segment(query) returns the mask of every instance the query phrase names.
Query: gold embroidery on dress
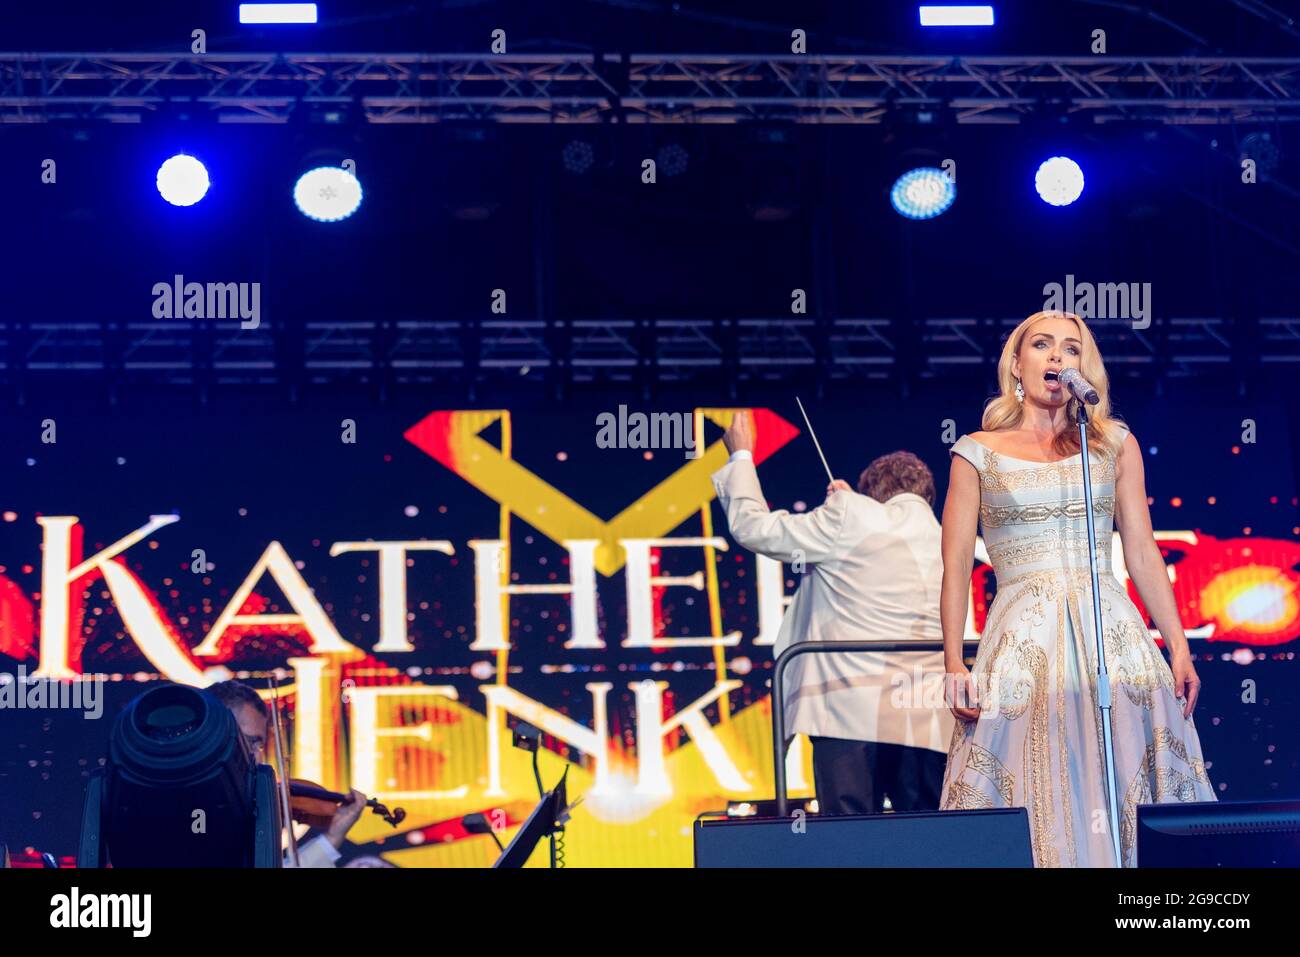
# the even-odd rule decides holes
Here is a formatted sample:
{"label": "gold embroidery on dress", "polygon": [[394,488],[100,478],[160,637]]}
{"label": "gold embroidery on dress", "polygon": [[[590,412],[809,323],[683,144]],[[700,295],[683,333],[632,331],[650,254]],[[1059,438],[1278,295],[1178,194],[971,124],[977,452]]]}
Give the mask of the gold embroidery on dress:
{"label": "gold embroidery on dress", "polygon": [[[1003,602],[1000,607],[995,597],[993,605],[990,609],[988,618],[982,635],[997,634],[1003,623],[1003,619],[1007,616],[1012,609],[1012,604],[1008,602]],[[979,665],[984,654],[991,648],[996,649],[996,644],[984,641],[982,636],[977,650],[975,664]]]}
{"label": "gold embroidery on dress", "polygon": [[[1095,648],[1082,624],[1082,613],[1083,597],[1075,596],[1077,601],[1068,601],[1068,608],[1072,626],[1078,645],[1083,647],[1078,660],[1090,693],[1091,709],[1097,750],[1097,754],[1104,755],[1104,739],[1096,676]],[[1112,690],[1112,708],[1114,703],[1114,691]],[[1087,601],[1089,609],[1091,600],[1089,596]],[[1103,767],[1103,780],[1105,776]]]}
{"label": "gold embroidery on dress", "polygon": [[[1153,728],[1153,740],[1146,748],[1136,774],[1127,790],[1121,820],[1122,852],[1127,860],[1135,836],[1136,826],[1136,808],[1138,804],[1163,803],[1171,801],[1192,802],[1198,800],[1196,781],[1209,785],[1203,761],[1191,760],[1184,741],[1167,726]],[[1192,768],[1192,777],[1172,768],[1155,766],[1157,753],[1168,751]],[[1151,789],[1151,780],[1155,777],[1155,795]]]}
{"label": "gold embroidery on dress", "polygon": [[[1031,564],[1055,557],[1071,557],[1086,561],[1088,554],[1087,534],[1078,534],[1068,528],[1045,528],[1040,534],[1028,539],[1015,539],[986,545],[993,568],[1005,571],[1013,571],[1018,567]],[[1111,563],[1110,548],[1110,534],[1098,537],[1095,543],[1098,555],[1099,568],[1109,568]]]}
{"label": "gold embroidery on dress", "polygon": [[1039,599],[1046,598],[1055,599],[1063,583],[1061,569],[1045,569],[1016,576],[1005,582],[998,581],[998,593],[994,600],[1002,598],[1003,594],[1007,594],[1007,605],[1014,605],[1022,589],[1027,589]]}
{"label": "gold embroidery on dress", "polygon": [[[1000,665],[1004,658],[1004,654],[1011,646],[1011,642],[1015,641],[1013,656],[1007,656],[1013,661],[1022,661],[1025,657],[1021,650],[1022,643],[1032,643],[1030,639],[1019,640],[1015,631],[1008,630],[1001,636],[991,652],[988,664],[982,667],[978,664],[972,673],[987,683],[983,688],[978,681],[976,685],[977,693],[992,694],[999,713],[1002,717],[1011,720],[1019,719],[1030,705],[1033,691],[1033,678],[1022,673],[1013,673],[1014,666]],[[981,702],[982,708],[989,702]]]}
{"label": "gold embroidery on dress", "polygon": [[1070,785],[1067,767],[1065,682],[1064,678],[1066,635],[1064,603],[1057,601],[1057,654],[1055,679],[1057,688],[1057,757],[1062,800],[1062,817],[1071,868],[1077,866],[1077,851],[1073,830],[1072,811],[1070,797]]}
{"label": "gold embroidery on dress", "polygon": [[1149,747],[1144,759],[1126,792],[1121,815],[1121,852],[1123,860],[1120,865],[1127,864],[1132,858],[1136,832],[1136,809],[1138,805],[1153,803],[1149,782],[1149,764],[1152,752]]}
{"label": "gold embroidery on dress", "polygon": [[1173,729],[1166,726],[1154,728],[1154,751],[1168,750],[1191,767],[1194,775],[1200,781],[1208,783],[1203,761],[1191,759],[1187,750],[1185,742],[1174,733]]}
{"label": "gold embroidery on dress", "polygon": [[[1001,469],[1001,454],[992,450],[985,450],[985,469],[980,472],[981,488],[991,491],[1013,491],[1031,489],[1053,488],[1071,482],[1082,484],[1082,464],[1075,458],[1055,463],[1041,463],[1032,468]],[[1090,461],[1090,477],[1095,485],[1115,480],[1115,465],[1112,457],[1104,456],[1097,462]]]}
{"label": "gold embroidery on dress", "polygon": [[1011,806],[1014,790],[1014,776],[992,752],[976,744],[972,744],[967,761],[967,766],[989,778],[995,786],[1005,806]]}
{"label": "gold embroidery on dress", "polygon": [[1171,796],[1179,802],[1193,802],[1197,800],[1196,783],[1192,778],[1174,768],[1156,768],[1156,801],[1163,803],[1169,800]]}
{"label": "gold embroidery on dress", "polygon": [[[1062,503],[1037,503],[1018,505],[996,506],[980,504],[980,518],[986,528],[995,528],[1013,524],[1029,524],[1064,518],[1078,519],[1086,516],[1086,503],[1082,498]],[[1114,507],[1114,497],[1102,496],[1093,499],[1093,511],[1095,516],[1112,516]]]}
{"label": "gold embroidery on dress", "polygon": [[[1003,587],[999,583],[998,594],[995,598],[993,605],[989,610],[989,615],[983,634],[997,634],[1009,612],[1014,609],[1015,602],[1009,598],[1003,599]],[[981,640],[977,653],[975,664],[978,668],[987,644]]]}
{"label": "gold embroidery on dress", "polygon": [[979,790],[957,779],[953,784],[949,794],[949,799],[943,810],[989,809],[994,807],[993,800]]}
{"label": "gold embroidery on dress", "polygon": [[1140,614],[1132,602],[1124,585],[1111,575],[1099,576],[1101,584],[1114,592],[1122,610],[1116,614],[1128,613],[1130,618],[1126,625],[1122,626],[1132,642],[1129,650],[1135,650],[1151,680],[1150,688],[1153,692],[1161,686],[1176,695],[1177,691],[1171,670],[1161,654],[1149,630],[1140,619]]}
{"label": "gold embroidery on dress", "polygon": [[1160,670],[1166,670],[1162,660],[1158,666],[1146,653],[1146,644],[1151,641],[1147,629],[1132,619],[1123,619],[1111,625],[1105,632],[1108,669],[1114,671],[1118,685],[1133,704],[1150,711],[1153,706],[1153,692],[1162,684]]}
{"label": "gold embroidery on dress", "polygon": [[1053,787],[1050,772],[1050,760],[1048,738],[1047,658],[1041,647],[1027,639],[1016,647],[1020,662],[1032,675],[1033,689],[1029,733],[1029,747],[1025,749],[1025,779],[1032,781],[1031,809],[1032,837],[1039,866],[1059,867],[1059,855],[1051,839],[1051,816],[1054,811]]}
{"label": "gold embroidery on dress", "polygon": [[941,792],[941,809],[947,809],[953,802],[953,789],[957,787],[959,777],[962,772],[958,769],[956,756],[960,754],[966,743],[973,735],[976,722],[959,719],[955,721],[948,751],[949,758],[946,765]]}

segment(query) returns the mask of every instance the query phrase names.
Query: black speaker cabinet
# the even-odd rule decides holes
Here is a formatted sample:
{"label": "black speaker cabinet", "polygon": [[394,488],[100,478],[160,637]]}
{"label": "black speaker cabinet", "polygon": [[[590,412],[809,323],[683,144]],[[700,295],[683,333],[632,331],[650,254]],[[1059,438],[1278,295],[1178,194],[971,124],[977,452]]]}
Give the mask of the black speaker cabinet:
{"label": "black speaker cabinet", "polygon": [[1173,803],[1141,805],[1137,808],[1137,866],[1146,868],[1189,867],[1300,867],[1300,800]]}
{"label": "black speaker cabinet", "polygon": [[697,819],[694,829],[695,867],[857,867],[861,868],[936,867],[1033,867],[1027,811],[1024,807],[1006,809],[770,818]]}

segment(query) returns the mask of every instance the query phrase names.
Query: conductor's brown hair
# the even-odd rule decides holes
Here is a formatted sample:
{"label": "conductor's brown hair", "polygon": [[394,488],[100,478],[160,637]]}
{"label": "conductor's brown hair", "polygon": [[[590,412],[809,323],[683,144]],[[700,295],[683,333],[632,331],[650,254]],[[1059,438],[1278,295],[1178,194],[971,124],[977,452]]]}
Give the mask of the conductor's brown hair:
{"label": "conductor's brown hair", "polygon": [[899,450],[877,458],[862,472],[858,482],[858,491],[882,503],[899,494],[912,492],[922,497],[933,507],[936,495],[933,474],[923,461],[911,452]]}

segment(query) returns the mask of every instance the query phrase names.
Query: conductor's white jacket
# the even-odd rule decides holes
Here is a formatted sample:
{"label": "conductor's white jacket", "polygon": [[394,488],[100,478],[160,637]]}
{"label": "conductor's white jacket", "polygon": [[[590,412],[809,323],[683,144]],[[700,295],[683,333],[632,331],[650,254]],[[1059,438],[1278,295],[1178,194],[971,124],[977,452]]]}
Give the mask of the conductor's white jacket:
{"label": "conductor's white jacket", "polygon": [[[741,449],[711,478],[735,542],[752,551],[789,564],[803,559],[803,577],[782,621],[774,653],[778,657],[793,642],[847,640],[942,641],[939,601],[942,574],[941,527],[925,498],[904,492],[883,503],[851,491],[838,491],[812,511],[797,515],[768,509],[751,455]],[[943,653],[927,652],[804,654],[792,661],[786,672],[786,733],[894,743],[947,752],[955,719],[942,701]]]}

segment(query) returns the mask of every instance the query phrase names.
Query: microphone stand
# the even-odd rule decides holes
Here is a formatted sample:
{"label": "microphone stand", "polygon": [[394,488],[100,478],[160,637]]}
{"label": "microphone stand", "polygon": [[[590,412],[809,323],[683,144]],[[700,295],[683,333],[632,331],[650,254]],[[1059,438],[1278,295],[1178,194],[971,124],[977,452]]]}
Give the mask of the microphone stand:
{"label": "microphone stand", "polygon": [[1089,417],[1086,402],[1076,395],[1078,401],[1076,419],[1079,430],[1091,583],[1093,616],[1097,663],[1097,694],[1102,718],[1103,746],[1109,806],[1110,829],[1117,867],[1123,867],[1119,830],[1118,785],[1116,774],[1112,720],[1111,689],[1103,638],[1094,519],[1087,430]]}

